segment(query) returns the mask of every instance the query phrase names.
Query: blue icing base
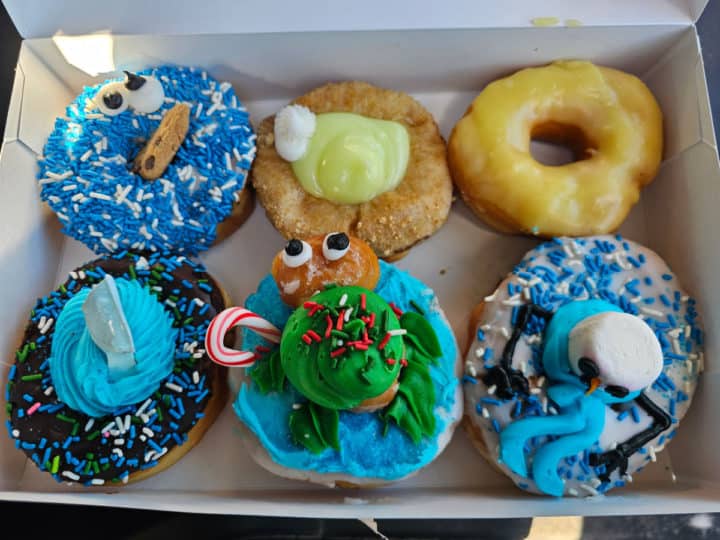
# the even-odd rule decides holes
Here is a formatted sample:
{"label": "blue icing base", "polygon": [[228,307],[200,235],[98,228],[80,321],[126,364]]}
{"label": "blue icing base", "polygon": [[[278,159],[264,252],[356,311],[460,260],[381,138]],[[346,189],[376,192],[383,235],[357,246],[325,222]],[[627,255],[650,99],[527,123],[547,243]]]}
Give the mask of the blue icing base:
{"label": "blue icing base", "polygon": [[[255,154],[255,136],[246,110],[237,98],[230,83],[219,83],[203,71],[184,67],[162,66],[137,73],[144,76],[152,75],[161,82],[166,100],[158,111],[142,114],[131,107],[116,116],[104,116],[92,100],[108,81],[86,88],[67,108],[65,117],[58,118],[39,159],[38,179],[42,187],[41,196],[57,214],[63,226],[63,232],[82,242],[97,253],[110,253],[126,249],[137,251],[147,250],[194,254],[208,248],[215,239],[217,225],[229,216],[243,186]],[[179,102],[190,104],[190,126],[186,137],[176,155],[160,179],[148,182],[132,171],[132,161],[159,125],[164,114]]]}
{"label": "blue icing base", "polygon": [[[342,473],[361,478],[392,480],[403,478],[431,462],[438,452],[437,437],[454,419],[448,416],[455,404],[455,394],[458,381],[455,375],[457,348],[453,333],[441,314],[432,306],[435,301],[434,293],[422,282],[380,260],[381,276],[375,292],[404,311],[411,310],[410,300],[414,300],[424,311],[436,333],[444,353],[438,364],[430,369],[436,393],[436,407],[446,412],[438,411],[435,436],[415,445],[405,433],[392,425],[383,437],[384,425],[376,413],[358,414],[341,411],[339,427],[340,451],[327,450],[319,456],[293,444],[288,429],[288,419],[293,403],[305,400],[288,384],[284,392],[264,395],[251,383],[243,383],[234,405],[237,415],[255,433],[274,461],[284,467],[313,471],[319,473]],[[273,277],[268,275],[261,282],[256,293],[247,298],[246,307],[280,327],[284,325],[292,310],[282,302]],[[254,333],[243,332],[243,349],[254,350],[257,345],[268,345]]]}

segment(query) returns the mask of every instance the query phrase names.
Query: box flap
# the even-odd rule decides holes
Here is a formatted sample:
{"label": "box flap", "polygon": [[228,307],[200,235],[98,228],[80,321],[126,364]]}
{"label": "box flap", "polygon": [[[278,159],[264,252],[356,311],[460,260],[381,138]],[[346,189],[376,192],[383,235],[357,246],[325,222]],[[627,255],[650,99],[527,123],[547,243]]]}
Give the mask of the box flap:
{"label": "box flap", "polygon": [[607,0],[603,2],[579,2],[572,0],[507,0],[503,2],[479,2],[475,0],[452,0],[442,5],[442,10],[428,9],[412,0],[367,0],[361,4],[340,2],[272,0],[251,3],[228,0],[206,0],[202,2],[163,0],[126,0],[120,4],[90,0],[67,0],[61,3],[54,0],[3,0],[21,36],[25,38],[48,37],[61,32],[70,35],[107,31],[117,34],[200,34],[346,30],[505,27],[559,25],[589,25],[690,24],[698,18],[707,0]]}

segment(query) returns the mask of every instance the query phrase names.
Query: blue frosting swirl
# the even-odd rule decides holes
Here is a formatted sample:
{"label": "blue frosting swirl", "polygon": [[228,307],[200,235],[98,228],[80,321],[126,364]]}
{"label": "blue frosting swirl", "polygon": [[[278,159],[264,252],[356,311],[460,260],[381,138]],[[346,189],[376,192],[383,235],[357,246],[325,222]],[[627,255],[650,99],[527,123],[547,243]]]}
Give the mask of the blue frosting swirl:
{"label": "blue frosting swirl", "polygon": [[[235,413],[255,434],[276,463],[289,468],[315,471],[321,473],[345,473],[356,477],[395,480],[405,477],[428,464],[435,458],[438,450],[438,437],[454,419],[450,413],[453,409],[458,381],[455,375],[457,348],[454,336],[445,318],[438,309],[434,292],[419,280],[380,260],[381,276],[375,292],[404,311],[411,310],[410,300],[414,300],[425,312],[427,318],[437,334],[443,353],[436,366],[431,366],[430,372],[436,395],[436,430],[433,438],[426,438],[416,445],[402,430],[392,427],[384,434],[384,423],[376,413],[354,413],[341,411],[339,425],[340,452],[330,449],[318,455],[292,443],[288,427],[288,418],[293,404],[302,399],[295,389],[287,385],[284,392],[264,394],[252,384],[243,384],[234,404]],[[292,310],[282,302],[272,276],[266,276],[261,282],[256,293],[247,298],[246,307],[280,327],[284,326]],[[252,332],[243,332],[243,349],[252,350],[259,344],[268,345]]]}
{"label": "blue frosting swirl", "polygon": [[119,278],[116,282],[122,306],[134,341],[136,366],[117,380],[111,379],[104,352],[93,341],[87,328],[82,306],[91,288],[85,288],[68,301],[57,319],[49,360],[51,379],[59,399],[73,409],[94,417],[102,417],[123,406],[137,403],[151,395],[158,387],[161,381],[172,372],[178,330],[172,326],[172,318],[155,296],[137,282]]}

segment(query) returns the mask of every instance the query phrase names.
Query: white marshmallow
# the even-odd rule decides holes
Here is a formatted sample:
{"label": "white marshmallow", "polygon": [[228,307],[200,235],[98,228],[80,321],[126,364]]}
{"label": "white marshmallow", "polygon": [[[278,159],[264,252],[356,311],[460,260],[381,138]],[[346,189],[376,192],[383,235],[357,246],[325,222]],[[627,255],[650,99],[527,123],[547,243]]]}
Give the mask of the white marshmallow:
{"label": "white marshmallow", "polygon": [[307,150],[309,142],[316,129],[316,115],[306,107],[299,105],[288,105],[279,111],[275,116],[274,129],[274,138],[276,151],[284,160],[292,162],[302,158]]}
{"label": "white marshmallow", "polygon": [[568,350],[570,363],[574,372],[579,375],[578,360],[582,357],[587,357],[595,362],[600,372],[599,377],[603,385],[618,385],[627,388],[630,392],[641,390],[654,382],[663,369],[663,356],[660,344],[650,327],[641,319],[630,314],[615,312],[608,312],[592,316],[578,323],[570,332]]}

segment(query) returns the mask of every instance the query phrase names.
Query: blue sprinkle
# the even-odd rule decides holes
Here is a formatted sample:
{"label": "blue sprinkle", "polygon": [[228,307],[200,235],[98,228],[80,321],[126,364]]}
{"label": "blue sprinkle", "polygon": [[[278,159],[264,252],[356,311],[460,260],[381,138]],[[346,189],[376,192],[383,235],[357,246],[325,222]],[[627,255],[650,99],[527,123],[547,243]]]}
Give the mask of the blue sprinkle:
{"label": "blue sprinkle", "polygon": [[153,439],[149,438],[147,441],[148,445],[152,447],[155,451],[159,453],[162,452],[162,447],[157,444]]}
{"label": "blue sprinkle", "polygon": [[483,354],[483,360],[488,361],[492,359],[493,357],[493,349],[489,347],[487,348],[486,348]]}
{"label": "blue sprinkle", "polygon": [[630,409],[631,414],[633,419],[635,423],[639,423],[640,421],[640,416],[638,411],[636,407],[632,406]]}
{"label": "blue sprinkle", "polygon": [[13,364],[9,372],[8,378],[9,380],[13,380],[15,376],[17,369],[17,368],[16,364]]}
{"label": "blue sprinkle", "polygon": [[666,281],[669,281],[673,279],[673,276],[670,274],[665,273],[665,274],[662,275],[662,279]]}
{"label": "blue sprinkle", "polygon": [[492,419],[492,425],[495,432],[498,433],[500,432],[500,427],[498,422],[496,419]]}
{"label": "blue sprinkle", "polygon": [[35,402],[34,398],[30,395],[26,393],[24,395],[23,393],[23,398],[26,402],[33,403]]}
{"label": "blue sprinkle", "polygon": [[475,378],[468,375],[464,375],[462,380],[464,381],[462,382],[473,384],[478,384],[478,382]]}
{"label": "blue sprinkle", "polygon": [[653,284],[653,280],[648,276],[647,275],[644,279],[644,283],[649,286],[650,286]]}
{"label": "blue sprinkle", "polygon": [[660,294],[659,297],[660,301],[666,306],[670,307],[671,305],[670,301],[669,300],[666,296],[665,294]]}
{"label": "blue sprinkle", "polygon": [[480,398],[480,402],[484,404],[486,404],[498,406],[502,405],[501,401],[497,399],[489,397],[482,397],[484,398]]}

